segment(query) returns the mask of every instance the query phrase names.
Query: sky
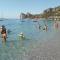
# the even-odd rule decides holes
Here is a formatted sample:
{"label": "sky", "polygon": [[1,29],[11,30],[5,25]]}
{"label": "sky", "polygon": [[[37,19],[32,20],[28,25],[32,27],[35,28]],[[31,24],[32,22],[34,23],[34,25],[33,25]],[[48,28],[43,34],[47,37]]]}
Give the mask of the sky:
{"label": "sky", "polygon": [[42,13],[45,9],[52,8],[59,6],[60,6],[60,0],[0,0],[0,18],[19,18],[19,16],[21,12],[26,13],[28,12],[34,14],[38,14]]}

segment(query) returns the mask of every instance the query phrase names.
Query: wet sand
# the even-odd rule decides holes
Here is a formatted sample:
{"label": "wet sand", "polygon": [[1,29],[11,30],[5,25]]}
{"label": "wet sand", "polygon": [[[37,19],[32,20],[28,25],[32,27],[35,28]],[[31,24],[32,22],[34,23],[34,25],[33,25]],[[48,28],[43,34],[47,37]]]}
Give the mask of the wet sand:
{"label": "wet sand", "polygon": [[51,37],[51,39],[44,42],[38,46],[39,47],[34,48],[23,57],[25,57],[24,60],[60,60],[60,32],[57,32],[53,37],[52,39]]}

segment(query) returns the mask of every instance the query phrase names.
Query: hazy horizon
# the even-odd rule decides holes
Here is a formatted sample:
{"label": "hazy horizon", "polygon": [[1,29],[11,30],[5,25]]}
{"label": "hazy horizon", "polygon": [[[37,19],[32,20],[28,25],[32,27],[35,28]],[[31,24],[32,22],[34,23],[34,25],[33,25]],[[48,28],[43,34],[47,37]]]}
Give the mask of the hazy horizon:
{"label": "hazy horizon", "polygon": [[56,0],[0,0],[0,18],[19,18],[19,15],[21,12],[26,13],[28,12],[34,14],[42,13],[45,9],[50,8],[57,7],[55,6],[60,6],[60,1]]}

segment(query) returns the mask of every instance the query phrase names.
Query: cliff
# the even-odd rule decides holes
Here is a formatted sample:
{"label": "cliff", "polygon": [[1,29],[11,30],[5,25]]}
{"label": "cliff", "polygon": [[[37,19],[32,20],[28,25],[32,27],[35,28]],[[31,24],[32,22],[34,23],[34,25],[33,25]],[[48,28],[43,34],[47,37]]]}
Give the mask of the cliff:
{"label": "cliff", "polygon": [[23,19],[30,18],[31,19],[38,18],[36,19],[43,18],[47,18],[45,19],[56,17],[60,19],[60,6],[52,8],[49,8],[45,10],[44,10],[42,14],[37,14],[25,13],[27,14],[22,13],[20,14],[20,18]]}

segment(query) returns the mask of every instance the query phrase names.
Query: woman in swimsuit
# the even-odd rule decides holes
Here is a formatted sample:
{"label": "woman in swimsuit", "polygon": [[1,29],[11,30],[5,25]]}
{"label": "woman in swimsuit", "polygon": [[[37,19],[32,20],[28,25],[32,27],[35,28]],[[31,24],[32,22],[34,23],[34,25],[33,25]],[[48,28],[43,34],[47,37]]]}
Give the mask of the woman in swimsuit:
{"label": "woman in swimsuit", "polygon": [[2,32],[1,30],[2,37],[4,42],[6,42],[7,34],[6,33],[6,29],[4,25],[2,25]]}

